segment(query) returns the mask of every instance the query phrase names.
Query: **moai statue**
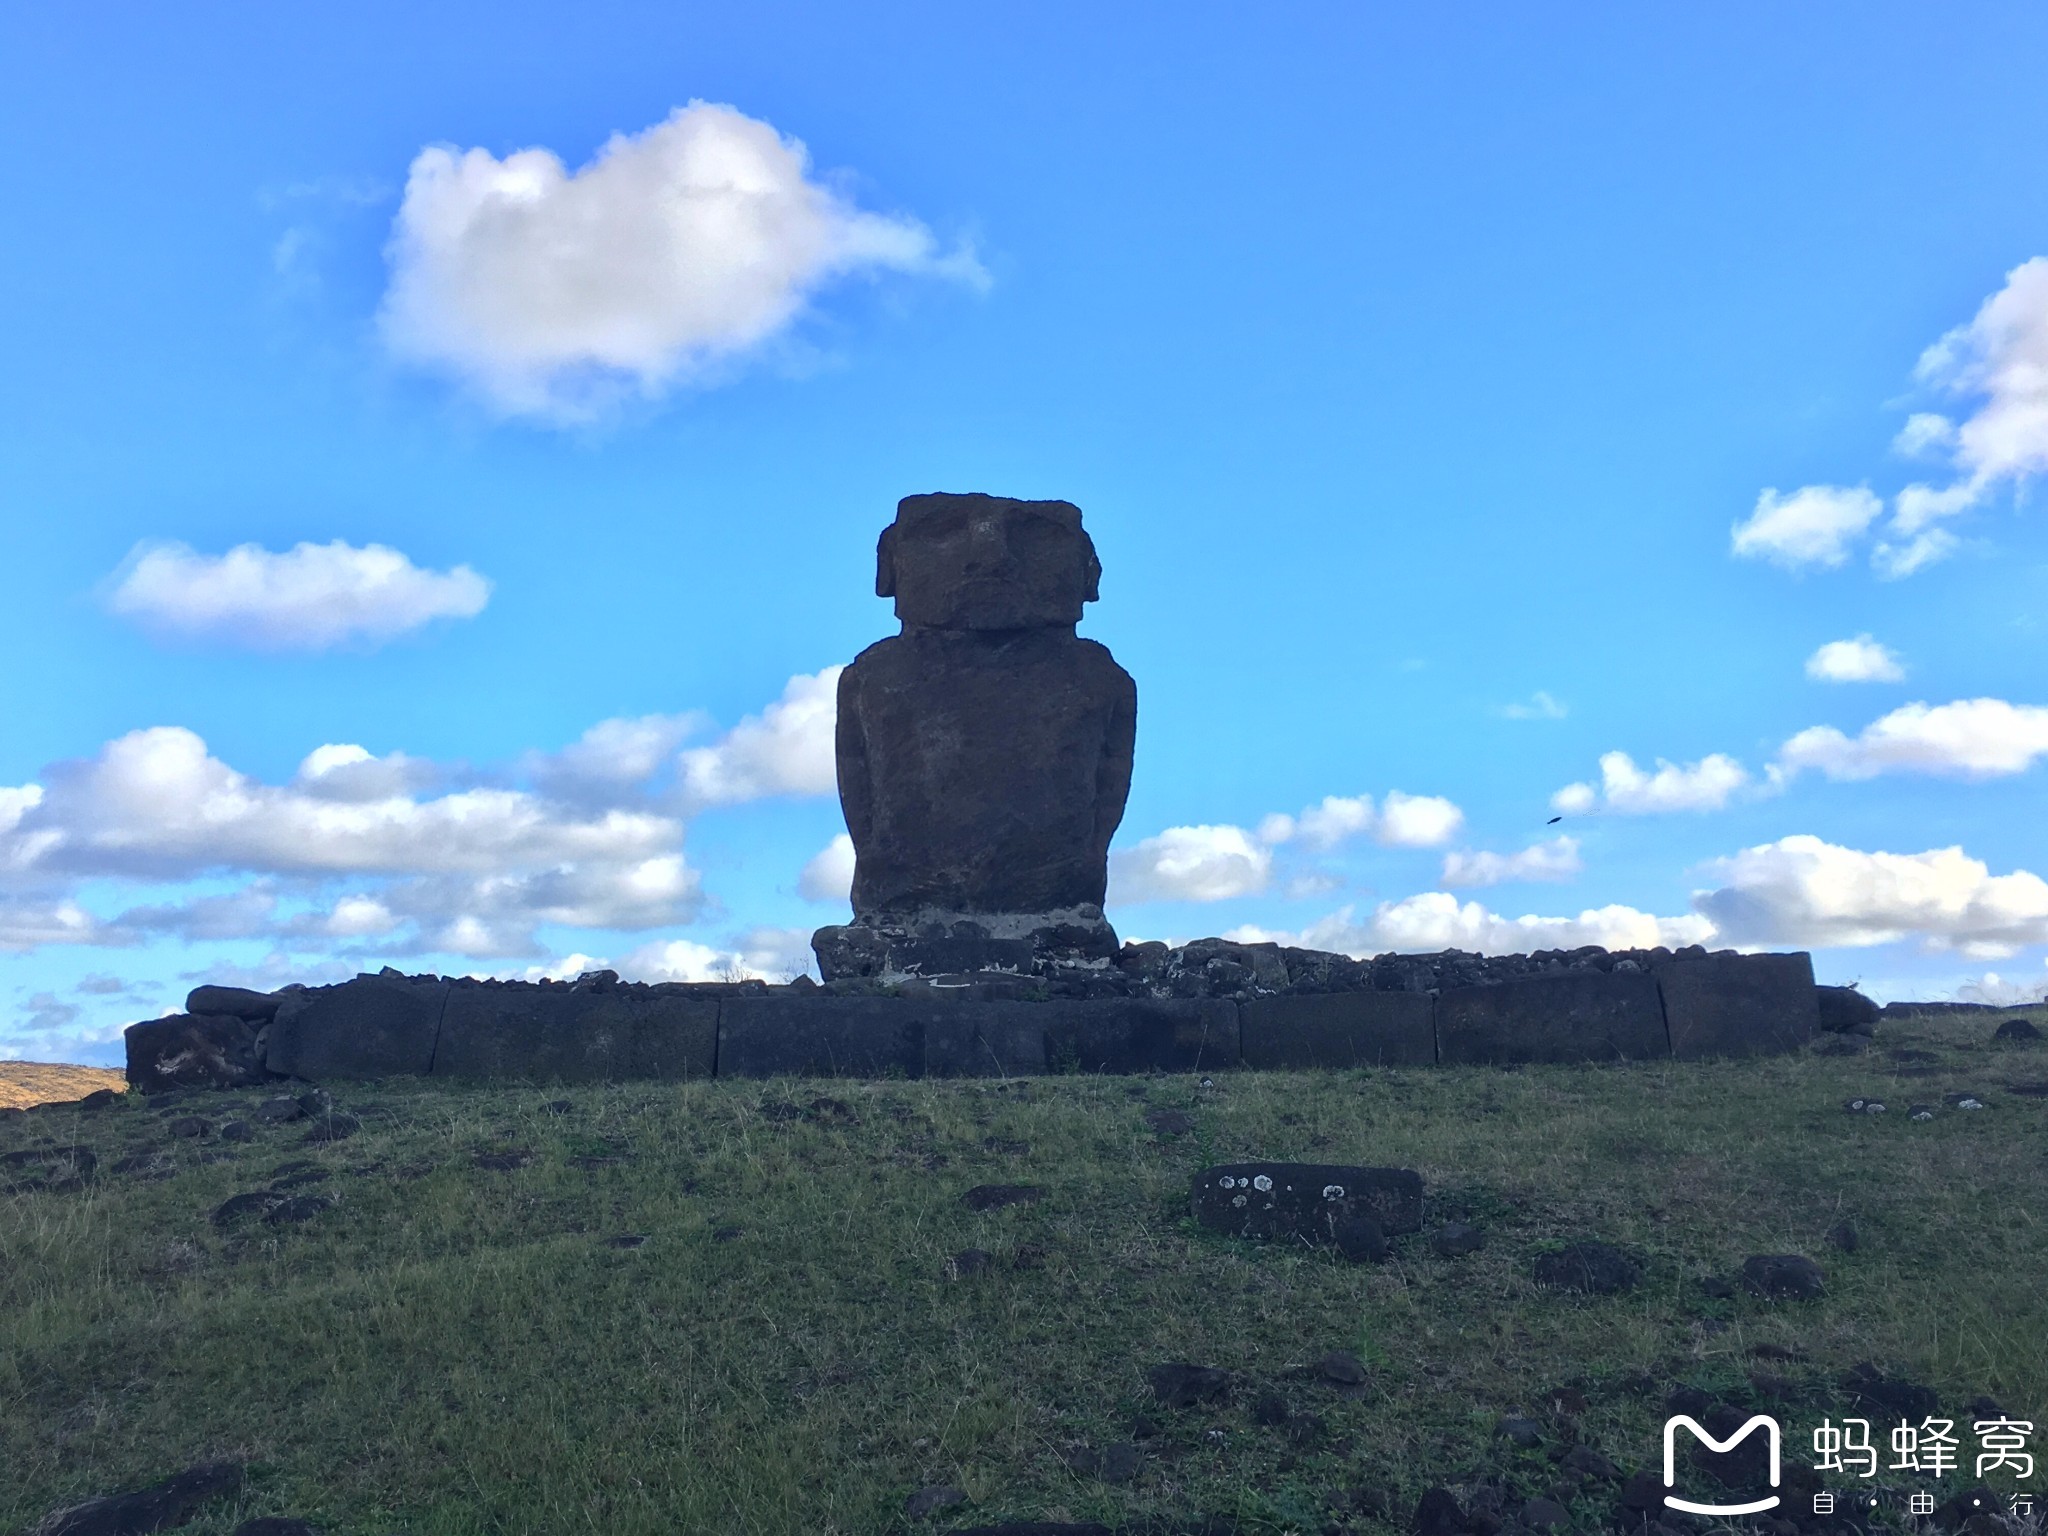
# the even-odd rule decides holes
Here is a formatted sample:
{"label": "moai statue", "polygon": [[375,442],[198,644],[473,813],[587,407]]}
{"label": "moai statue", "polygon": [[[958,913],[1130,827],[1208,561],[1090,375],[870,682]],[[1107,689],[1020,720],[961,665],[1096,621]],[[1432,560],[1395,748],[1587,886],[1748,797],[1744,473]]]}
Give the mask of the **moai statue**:
{"label": "moai statue", "polygon": [[838,683],[836,761],[841,802],[856,854],[851,925],[818,929],[812,941],[825,980],[1003,970],[1037,974],[1069,964],[1106,965],[1118,942],[1103,913],[1109,843],[1123,815],[1133,769],[1136,685],[1101,644],[1075,635],[1084,604],[1098,596],[1100,565],[1077,508],[1064,501],[1024,501],[977,494],[930,494],[905,498],[878,545],[876,594],[893,598],[902,633],[869,646],[844,670]]}

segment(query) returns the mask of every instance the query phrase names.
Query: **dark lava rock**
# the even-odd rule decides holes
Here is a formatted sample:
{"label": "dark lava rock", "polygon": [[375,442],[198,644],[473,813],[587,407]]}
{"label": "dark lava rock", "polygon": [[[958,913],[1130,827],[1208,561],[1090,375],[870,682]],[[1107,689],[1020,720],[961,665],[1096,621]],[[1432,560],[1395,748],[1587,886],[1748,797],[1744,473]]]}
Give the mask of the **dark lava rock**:
{"label": "dark lava rock", "polygon": [[1923,1421],[1938,1411],[1938,1399],[1933,1390],[1904,1378],[1886,1377],[1869,1361],[1854,1366],[1840,1383],[1844,1395],[1859,1407],[1873,1409],[1909,1422]]}
{"label": "dark lava rock", "polygon": [[237,1119],[225,1122],[220,1129],[220,1135],[223,1140],[238,1142],[247,1142],[253,1140],[254,1133],[251,1127],[244,1121]]}
{"label": "dark lava rock", "polygon": [[1551,1498],[1538,1497],[1530,1500],[1523,1506],[1520,1517],[1524,1524],[1533,1530],[1544,1531],[1562,1527],[1569,1523],[1569,1512],[1563,1505]]}
{"label": "dark lava rock", "polygon": [[1339,1253],[1349,1262],[1383,1262],[1391,1251],[1380,1225],[1370,1216],[1357,1213],[1336,1222],[1332,1236]]}
{"label": "dark lava rock", "polygon": [[[1109,841],[1121,820],[1130,782],[1135,736],[1136,686],[1103,646],[1073,634],[1084,603],[1094,598],[1101,569],[1077,508],[1066,502],[938,494],[906,497],[878,543],[877,594],[894,598],[903,633],[866,648],[840,675],[834,757],[842,807],[856,855],[850,927],[820,929],[813,942],[825,980],[904,969],[927,975],[1029,966],[1037,953],[1117,953],[1115,936],[1102,916]],[[1046,921],[1025,940],[954,931],[933,917],[940,914],[1041,914]],[[1022,942],[1021,957],[997,949]]]}
{"label": "dark lava rock", "polygon": [[320,1536],[318,1529],[306,1521],[290,1517],[265,1516],[247,1520],[235,1527],[232,1536]]}
{"label": "dark lava rock", "polygon": [[244,988],[207,984],[203,984],[189,991],[186,1001],[186,1013],[193,1015],[232,1016],[253,1022],[267,1021],[275,1016],[286,994],[260,992]]}
{"label": "dark lava rock", "polygon": [[988,1272],[993,1266],[993,1256],[985,1250],[970,1248],[954,1254],[947,1262],[948,1277],[956,1280],[967,1278]]}
{"label": "dark lava rock", "polygon": [[1193,1130],[1195,1123],[1191,1115],[1182,1110],[1167,1108],[1150,1110],[1144,1117],[1145,1123],[1156,1133],[1163,1136],[1184,1134]]}
{"label": "dark lava rock", "polygon": [[1092,1447],[1082,1443],[1069,1446],[1060,1452],[1062,1462],[1075,1476],[1083,1478],[1096,1478],[1102,1467],[1102,1454]]}
{"label": "dark lava rock", "polygon": [[1508,1439],[1517,1446],[1527,1449],[1536,1447],[1542,1441],[1542,1428],[1537,1421],[1521,1416],[1507,1415],[1498,1419],[1494,1427],[1494,1434]]}
{"label": "dark lava rock", "polygon": [[1103,1482],[1114,1485],[1128,1484],[1136,1477],[1142,1466],[1142,1452],[1135,1444],[1121,1442],[1107,1447],[1103,1454],[1099,1476]]}
{"label": "dark lava rock", "polygon": [[[1420,1175],[1409,1169],[1286,1163],[1220,1164],[1195,1174],[1190,1204],[1196,1220],[1207,1229],[1246,1239],[1340,1243],[1340,1228],[1355,1218],[1369,1218],[1382,1237],[1417,1232],[1421,1226],[1422,1186]],[[1352,1233],[1353,1246],[1368,1258],[1373,1236],[1361,1228]]]}
{"label": "dark lava rock", "polygon": [[315,1144],[335,1142],[353,1136],[360,1128],[361,1121],[355,1115],[340,1111],[315,1116],[313,1126],[302,1139],[303,1144]]}
{"label": "dark lava rock", "polygon": [[245,1472],[240,1463],[221,1462],[198,1465],[134,1492],[95,1499],[67,1509],[50,1512],[34,1529],[34,1536],[141,1536],[186,1523],[204,1503],[240,1488]]}
{"label": "dark lava rock", "polygon": [[1744,1284],[1755,1295],[1770,1299],[1808,1300],[1823,1296],[1825,1288],[1823,1272],[1811,1260],[1799,1255],[1759,1255],[1745,1259],[1742,1272]]}
{"label": "dark lava rock", "polygon": [[232,1196],[212,1211],[210,1219],[216,1227],[225,1228],[244,1217],[255,1215],[266,1216],[293,1197],[283,1193],[265,1190],[246,1192]]}
{"label": "dark lava rock", "polygon": [[211,1132],[211,1124],[205,1119],[198,1116],[183,1116],[171,1120],[167,1127],[170,1134],[183,1138],[203,1138]]}
{"label": "dark lava rock", "polygon": [[256,1111],[258,1118],[269,1123],[282,1123],[304,1118],[306,1112],[294,1097],[278,1097],[264,1101]]}
{"label": "dark lava rock", "polygon": [[647,1233],[622,1233],[605,1239],[605,1247],[620,1250],[631,1250],[641,1248],[647,1241]]}
{"label": "dark lava rock", "polygon": [[1568,1245],[1561,1251],[1539,1255],[1534,1264],[1534,1276],[1539,1282],[1556,1287],[1596,1294],[1613,1294],[1633,1288],[1640,1281],[1640,1271],[1635,1262],[1618,1248],[1600,1241],[1579,1241]]}
{"label": "dark lava rock", "polygon": [[238,1088],[270,1080],[274,1074],[266,1067],[259,1043],[259,1026],[228,1014],[208,1015],[178,1014],[130,1025],[125,1031],[127,1082],[147,1095],[181,1087]]}
{"label": "dark lava rock", "polygon": [[1430,1241],[1432,1249],[1440,1255],[1448,1257],[1468,1255],[1479,1251],[1484,1247],[1485,1235],[1481,1229],[1464,1223],[1452,1222],[1445,1225],[1432,1234]]}
{"label": "dark lava rock", "polygon": [[1820,1030],[1832,1033],[1848,1031],[1860,1026],[1866,1029],[1874,1026],[1880,1015],[1880,1006],[1852,987],[1817,985],[1814,990],[1818,1007],[1818,1026]]}
{"label": "dark lava rock", "polygon": [[76,1108],[83,1112],[97,1111],[113,1107],[123,1095],[110,1088],[103,1088],[92,1091],[76,1102]]}
{"label": "dark lava rock", "polygon": [[1438,1486],[1426,1490],[1419,1501],[1413,1517],[1414,1536],[1463,1536],[1466,1524],[1466,1513],[1448,1489]]}
{"label": "dark lava rock", "polygon": [[286,1190],[328,1180],[331,1176],[330,1170],[318,1167],[309,1167],[292,1173],[281,1178],[273,1178],[270,1186],[272,1190]]}
{"label": "dark lava rock", "polygon": [[1365,1367],[1355,1354],[1347,1351],[1330,1351],[1319,1357],[1315,1364],[1317,1375],[1327,1381],[1340,1385],[1360,1385],[1367,1379]]}
{"label": "dark lava rock", "polygon": [[978,1211],[988,1211],[1018,1204],[1035,1203],[1044,1197],[1045,1191],[1042,1187],[1027,1185],[979,1185],[967,1191],[961,1199],[969,1208]]}
{"label": "dark lava rock", "polygon": [[1844,1252],[1856,1252],[1860,1245],[1860,1236],[1858,1230],[1852,1223],[1845,1220],[1834,1224],[1828,1230],[1825,1236],[1830,1245]]}
{"label": "dark lava rock", "polygon": [[1620,1481],[1623,1476],[1621,1469],[1607,1457],[1587,1446],[1579,1445],[1573,1447],[1560,1459],[1560,1465],[1584,1474],[1612,1481]]}
{"label": "dark lava rock", "polygon": [[1291,1407],[1279,1393],[1268,1390],[1260,1393],[1250,1405],[1249,1415],[1254,1423],[1264,1427],[1275,1427],[1285,1425],[1292,1416]]}
{"label": "dark lava rock", "polygon": [[2042,1031],[2027,1019],[2021,1018],[2014,1018],[2002,1022],[1994,1032],[1993,1039],[2015,1041],[2037,1041],[2043,1038]]}
{"label": "dark lava rock", "polygon": [[29,1179],[9,1187],[9,1192],[29,1192],[40,1189],[56,1190],[76,1190],[95,1177],[98,1160],[94,1152],[85,1146],[49,1146],[22,1150],[0,1156],[0,1169],[19,1170],[32,1175]]}
{"label": "dark lava rock", "polygon": [[335,1204],[332,1197],[318,1195],[288,1196],[262,1215],[266,1224],[277,1225],[307,1221]]}
{"label": "dark lava rock", "polygon": [[1165,1363],[1151,1367],[1147,1374],[1148,1383],[1162,1405],[1171,1409],[1179,1409],[1220,1398],[1228,1389],[1230,1379],[1228,1373],[1216,1368],[1183,1363]]}
{"label": "dark lava rock", "polygon": [[932,1485],[912,1493],[905,1502],[905,1513],[911,1520],[920,1520],[938,1512],[967,1503],[969,1498],[964,1491],[951,1485]]}

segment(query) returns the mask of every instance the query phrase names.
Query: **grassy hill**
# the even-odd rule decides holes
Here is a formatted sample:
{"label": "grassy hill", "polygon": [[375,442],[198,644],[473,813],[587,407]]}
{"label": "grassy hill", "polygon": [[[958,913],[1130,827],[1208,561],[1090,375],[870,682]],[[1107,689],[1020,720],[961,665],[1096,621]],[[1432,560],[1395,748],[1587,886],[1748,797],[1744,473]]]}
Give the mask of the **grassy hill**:
{"label": "grassy hill", "polygon": [[[1869,1052],[1725,1063],[1014,1080],[471,1086],[410,1079],[332,1088],[357,1130],[309,1144],[307,1122],[260,1122],[257,1091],[0,1117],[0,1155],[84,1144],[99,1161],[86,1186],[0,1195],[0,1531],[26,1530],[47,1511],[224,1457],[250,1463],[248,1483],[179,1529],[222,1536],[252,1514],[298,1515],[333,1536],[727,1532],[756,1536],[957,1529],[1007,1520],[1219,1519],[1246,1533],[1403,1531],[1432,1484],[1514,1515],[1532,1495],[1558,1497],[1574,1530],[1611,1527],[1622,1473],[1659,1468],[1667,1394],[1682,1384],[1785,1420],[1788,1465],[1810,1461],[1812,1428],[1854,1410],[1840,1383],[1860,1362],[1934,1389],[1970,1453],[1969,1403],[1988,1396],[2013,1417],[2048,1422],[2048,1048],[1990,1041],[1998,1016],[1884,1026]],[[1218,1237],[1188,1220],[1189,1178],[1205,1164],[1257,1158],[1412,1166],[1426,1181],[1426,1228],[1378,1264]],[[1615,1296],[1561,1292],[1534,1279],[1538,1255],[1581,1237],[1615,1243],[1641,1261],[1641,1283]],[[1820,1263],[1827,1291],[1818,1301],[1767,1301],[1729,1284],[1749,1255],[1796,1253]],[[1221,1400],[1173,1410],[1153,1398],[1147,1369],[1187,1361],[1233,1373]],[[1428,1230],[1451,1219],[1485,1229],[1479,1253],[1440,1256]],[[1043,1198],[978,1212],[962,1196],[988,1184],[1037,1186]],[[911,1518],[908,1495],[952,1484],[968,1501]],[[1332,1350],[1357,1357],[1363,1384],[1334,1382],[1316,1363]],[[278,1198],[215,1223],[224,1201],[276,1186]],[[1533,1446],[1495,1432],[1503,1414],[1535,1421]],[[1887,1114],[1846,1113],[1845,1099],[1875,1093]],[[0,1183],[43,1168],[42,1154],[0,1170]],[[221,1137],[230,1113],[247,1117],[249,1141]],[[1846,1252],[1825,1235],[1847,1221],[1859,1240]],[[1943,1096],[1967,1090],[1989,1108],[1952,1109]]]}

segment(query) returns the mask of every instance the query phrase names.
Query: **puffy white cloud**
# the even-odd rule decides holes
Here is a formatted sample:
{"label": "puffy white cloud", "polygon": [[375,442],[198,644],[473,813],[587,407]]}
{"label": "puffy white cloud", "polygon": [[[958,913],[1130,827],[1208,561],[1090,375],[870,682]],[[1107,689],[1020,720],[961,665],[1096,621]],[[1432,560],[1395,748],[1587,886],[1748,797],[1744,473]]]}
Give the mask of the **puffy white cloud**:
{"label": "puffy white cloud", "polygon": [[1130,848],[1112,852],[1110,867],[1110,901],[1117,904],[1159,900],[1214,901],[1261,893],[1272,880],[1273,854],[1241,827],[1226,824],[1173,827]]}
{"label": "puffy white cloud", "polygon": [[1574,783],[1552,795],[1552,808],[1562,813],[1580,814],[1598,810],[1622,814],[1649,814],[1676,811],[1702,811],[1722,808],[1734,793],[1751,781],[1746,770],[1736,761],[1722,754],[1712,754],[1691,765],[1677,765],[1659,758],[1654,774],[1639,769],[1628,754],[1617,751],[1601,755],[1602,784]]}
{"label": "puffy white cloud", "polygon": [[219,556],[201,555],[180,541],[146,542],[137,546],[111,580],[106,600],[111,609],[155,632],[261,649],[322,649],[350,640],[383,642],[442,617],[475,617],[487,604],[492,584],[465,564],[444,572],[419,569],[401,552],[375,543],[358,549],[340,540],[322,546],[303,541],[286,553],[274,553],[250,542]]}
{"label": "puffy white cloud", "polygon": [[673,755],[688,736],[709,722],[700,711],[677,714],[610,718],[590,727],[575,743],[555,753],[528,753],[522,765],[536,787],[553,797],[584,805],[613,803],[636,798],[639,791],[671,766]]}
{"label": "puffy white cloud", "polygon": [[730,947],[722,949],[690,940],[669,940],[640,947],[619,963],[620,975],[627,980],[697,982],[755,979],[779,982],[808,971],[812,960],[807,930],[758,928],[739,935]]}
{"label": "puffy white cloud", "polygon": [[1544,690],[1537,690],[1526,703],[1518,702],[1502,706],[1498,712],[1502,717],[1510,719],[1564,719],[1568,712],[1567,708]]}
{"label": "puffy white cloud", "polygon": [[800,873],[798,883],[799,894],[806,900],[820,902],[847,902],[849,898],[857,858],[850,834],[840,833],[806,863]]}
{"label": "puffy white cloud", "polygon": [[779,701],[743,721],[713,746],[684,750],[680,755],[680,789],[685,805],[692,810],[743,802],[775,795],[818,795],[836,792],[835,726],[837,681],[844,667],[834,666],[815,674],[791,677]]}
{"label": "puffy white cloud", "polygon": [[1446,856],[1440,883],[1450,889],[1484,887],[1519,881],[1557,882],[1569,880],[1582,871],[1578,842],[1572,837],[1561,835],[1509,855],[1486,851],[1454,851]]}
{"label": "puffy white cloud", "polygon": [[1582,911],[1577,917],[1499,916],[1475,901],[1461,903],[1448,892],[1428,892],[1381,904],[1363,919],[1348,905],[1292,934],[1248,928],[1233,930],[1231,937],[1247,942],[1267,940],[1344,953],[1361,958],[1388,952],[1434,952],[1453,948],[1485,954],[1503,954],[1598,945],[1608,948],[1680,947],[1709,941],[1716,935],[1712,922],[1698,914],[1664,919],[1620,904]]}
{"label": "puffy white cloud", "polygon": [[1917,702],[1901,707],[1870,724],[1853,740],[1831,726],[1810,727],[1789,739],[1779,751],[1779,765],[1785,773],[1814,768],[1837,780],[1867,779],[1885,773],[1917,773],[1979,779],[2025,772],[2039,756],[2048,755],[2048,707],[2019,705],[1990,697],[1932,706]]}
{"label": "puffy white cloud", "polygon": [[422,801],[403,796],[364,801],[327,799],[295,787],[265,786],[212,757],[198,734],[181,727],[153,727],[132,732],[109,743],[95,759],[52,766],[43,798],[0,842],[0,850],[38,838],[33,870],[175,878],[223,868],[285,873],[494,871],[512,867],[594,860],[627,862],[666,852],[681,841],[681,825],[671,818],[614,810],[595,815],[569,813],[531,794],[507,789],[474,789]]}
{"label": "puffy white cloud", "polygon": [[1749,518],[1732,529],[1732,550],[1736,556],[1763,559],[1790,569],[1811,565],[1838,567],[1846,561],[1850,545],[1882,514],[1883,501],[1866,487],[1807,486],[1781,498],[1775,488],[1764,489]]}
{"label": "puffy white cloud", "polygon": [[1915,371],[1920,380],[1959,395],[1978,397],[1978,407],[1953,429],[1953,455],[1966,484],[1979,494],[1995,485],[2048,472],[2048,257],[2035,257],[2010,270],[2003,287],[1985,301],[1971,321],[1950,331],[1923,354]]}
{"label": "puffy white cloud", "polygon": [[395,751],[379,758],[356,744],[330,744],[317,748],[302,761],[292,783],[298,791],[319,799],[361,803],[404,797],[433,786],[440,779],[439,769],[433,763]]}
{"label": "puffy white cloud", "polygon": [[0,952],[27,952],[47,945],[70,944],[93,945],[134,942],[121,932],[112,932],[96,917],[71,899],[0,898]]}
{"label": "puffy white cloud", "polygon": [[1921,457],[1937,451],[1952,449],[1958,439],[1955,423],[1943,414],[1922,412],[1911,414],[1891,445],[1894,451],[1906,457]]}
{"label": "puffy white cloud", "polygon": [[1325,852],[1356,836],[1368,834],[1384,846],[1437,847],[1453,838],[1464,820],[1461,809],[1444,797],[1410,795],[1394,789],[1377,810],[1371,796],[1329,796],[1293,817],[1278,812],[1262,818],[1256,835],[1259,842],[1269,846],[1295,842]]}
{"label": "puffy white cloud", "polygon": [[1805,675],[1812,679],[1831,682],[1902,681],[1905,674],[1897,655],[1865,633],[1852,639],[1828,642],[1819,647],[1805,662]]}
{"label": "puffy white cloud", "polygon": [[2025,869],[1994,877],[1985,863],[1954,847],[1909,854],[1861,851],[1828,843],[1813,835],[1794,835],[1710,863],[1704,868],[1721,886],[1695,894],[1693,905],[1730,943],[1747,946],[1866,946],[1916,939],[1926,949],[1999,959],[2020,947],[2048,942],[2048,883]]}
{"label": "puffy white cloud", "polygon": [[588,164],[573,174],[546,148],[524,149],[500,160],[482,148],[428,147],[414,158],[388,250],[392,278],[379,317],[384,340],[402,358],[453,372],[505,412],[563,420],[587,419],[630,391],[649,398],[714,362],[754,349],[790,325],[816,290],[834,277],[891,270],[986,284],[987,276],[966,250],[942,257],[930,232],[913,219],[867,213],[810,173],[806,147],[729,106],[694,101],[640,134],[615,134]]}

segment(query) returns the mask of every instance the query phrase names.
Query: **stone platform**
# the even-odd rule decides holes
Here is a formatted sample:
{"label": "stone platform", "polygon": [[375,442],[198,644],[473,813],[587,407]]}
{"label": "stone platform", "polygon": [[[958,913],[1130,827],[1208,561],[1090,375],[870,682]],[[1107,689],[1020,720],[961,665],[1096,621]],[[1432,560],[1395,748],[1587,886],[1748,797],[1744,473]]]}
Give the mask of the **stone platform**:
{"label": "stone platform", "polygon": [[[381,973],[326,987],[259,993],[217,986],[194,989],[185,1012],[127,1029],[128,1082],[146,1092],[193,1086],[239,1087],[281,1076],[316,1081],[412,1075],[537,1081],[666,1080],[787,1075],[900,1078],[1541,1063],[1740,1057],[1797,1051],[1820,1029],[1867,1028],[1871,1005],[1847,989],[1815,987],[1809,955],[1646,951],[1627,958],[1584,950],[1560,957],[1401,956],[1398,974],[1359,960],[1353,981],[1395,975],[1411,984],[1330,990],[1332,972],[1285,961],[1287,953],[1167,967],[1118,995],[1052,996],[1031,978],[994,976],[871,990],[810,984],[632,984],[601,972],[570,982],[519,983]],[[1212,996],[1167,995],[1193,976],[1209,977]],[[1468,984],[1417,989],[1415,980],[1479,974]],[[1265,986],[1248,977],[1267,960]]]}

